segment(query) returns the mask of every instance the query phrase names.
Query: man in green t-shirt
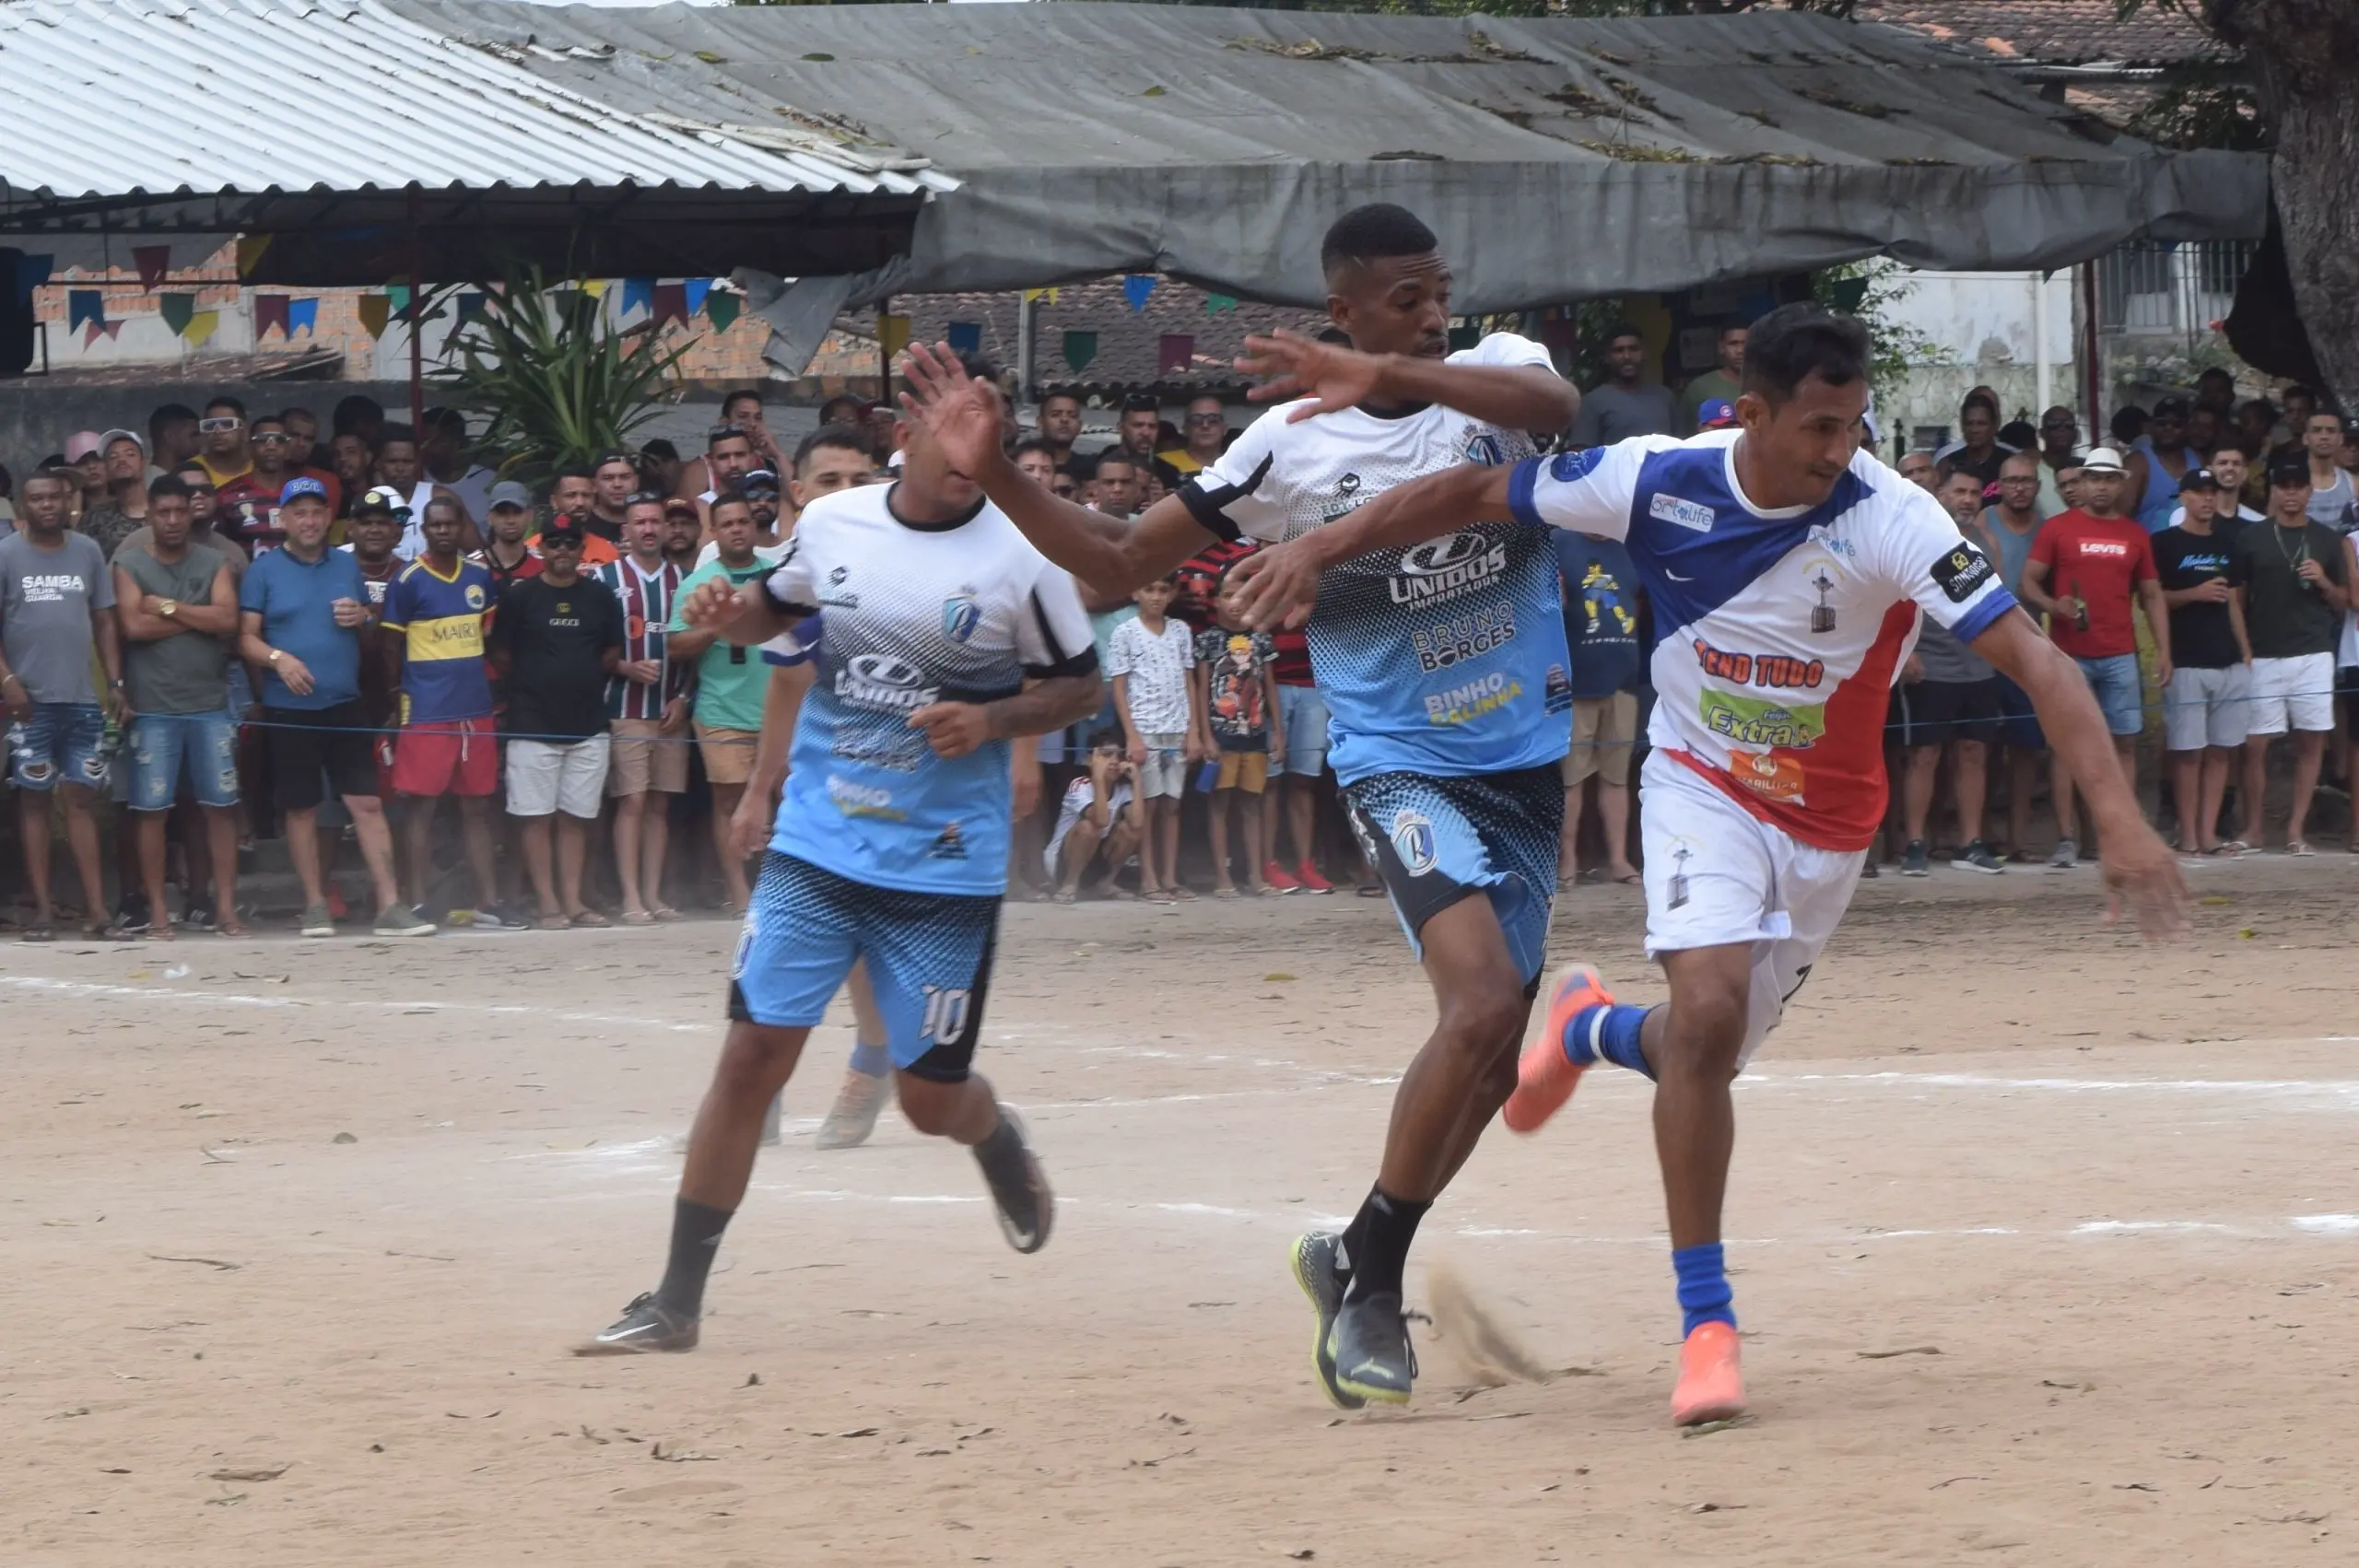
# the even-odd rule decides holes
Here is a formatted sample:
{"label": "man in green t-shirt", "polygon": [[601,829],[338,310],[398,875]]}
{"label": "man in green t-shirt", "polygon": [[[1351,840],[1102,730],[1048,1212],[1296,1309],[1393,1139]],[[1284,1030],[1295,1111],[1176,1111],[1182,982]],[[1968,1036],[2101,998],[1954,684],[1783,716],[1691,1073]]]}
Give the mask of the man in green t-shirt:
{"label": "man in green t-shirt", "polygon": [[[713,796],[710,822],[732,917],[743,916],[750,895],[744,863],[728,849],[729,825],[749,778],[761,725],[768,669],[753,649],[730,645],[711,627],[689,627],[675,612],[666,635],[669,657],[676,662],[695,660],[698,680],[693,708],[693,726]],[[734,486],[718,494],[709,509],[717,556],[685,578],[672,603],[684,607],[702,582],[718,576],[736,587],[766,575],[773,567],[755,556],[759,530],[744,493]]]}
{"label": "man in green t-shirt", "polygon": [[1743,362],[1749,330],[1743,324],[1728,324],[1721,329],[1718,342],[1716,368],[1690,380],[1680,393],[1678,432],[1683,435],[1696,434],[1698,428],[1698,410],[1704,403],[1713,400],[1736,401],[1742,391]]}

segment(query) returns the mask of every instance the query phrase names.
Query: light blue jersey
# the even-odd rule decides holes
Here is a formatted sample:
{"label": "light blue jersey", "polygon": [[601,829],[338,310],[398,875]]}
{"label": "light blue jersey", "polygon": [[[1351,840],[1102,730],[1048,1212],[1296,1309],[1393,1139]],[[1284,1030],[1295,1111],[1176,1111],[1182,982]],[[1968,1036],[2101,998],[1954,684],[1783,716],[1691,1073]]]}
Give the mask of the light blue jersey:
{"label": "light blue jersey", "polygon": [[[1496,522],[1342,564],[1325,572],[1307,634],[1314,677],[1332,715],[1330,758],[1344,784],[1390,771],[1449,778],[1507,772],[1555,762],[1567,752],[1572,701],[1555,557],[1548,531],[1521,522]],[[1268,411],[1180,493],[1199,522],[1223,537],[1284,541],[1339,519],[1396,485],[1466,462],[1509,463],[1534,453],[1532,439],[1435,404],[1391,416],[1356,408],[1291,423],[1285,404]],[[1549,366],[1546,350],[1526,339],[1500,333],[1449,358],[1453,365]]]}
{"label": "light blue jersey", "polygon": [[841,491],[816,500],[800,517],[791,549],[765,583],[775,603],[824,614],[825,634],[810,650],[807,638],[790,638],[815,664],[815,683],[801,709],[771,848],[863,884],[898,891],[980,895],[1004,892],[1011,799],[1008,745],[997,741],[955,760],[938,757],[910,717],[933,701],[986,702],[1016,694],[1026,678],[1089,673],[1097,667],[1089,620],[1069,577],[1050,563],[988,502],[960,520],[938,525],[906,524],[890,509],[898,485]]}

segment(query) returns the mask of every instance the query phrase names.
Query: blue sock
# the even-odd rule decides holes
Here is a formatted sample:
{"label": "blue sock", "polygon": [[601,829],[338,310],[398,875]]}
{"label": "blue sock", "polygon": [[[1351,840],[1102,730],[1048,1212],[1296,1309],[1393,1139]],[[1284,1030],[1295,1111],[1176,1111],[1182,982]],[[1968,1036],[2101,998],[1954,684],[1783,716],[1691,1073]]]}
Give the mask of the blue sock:
{"label": "blue sock", "polygon": [[890,1070],[888,1049],[886,1046],[856,1043],[850,1057],[849,1065],[851,1071],[871,1077],[883,1078]]}
{"label": "blue sock", "polygon": [[1723,1245],[1716,1242],[1673,1250],[1672,1260],[1677,1280],[1677,1297],[1684,1313],[1683,1338],[1706,1322],[1719,1322],[1736,1328],[1736,1318],[1731,1307],[1732,1293],[1725,1275]]}
{"label": "blue sock", "polygon": [[1651,1080],[1655,1076],[1641,1049],[1641,1031],[1649,1009],[1632,1005],[1596,1004],[1577,1012],[1566,1030],[1563,1047],[1568,1059],[1579,1065],[1592,1065],[1601,1059],[1632,1070]]}

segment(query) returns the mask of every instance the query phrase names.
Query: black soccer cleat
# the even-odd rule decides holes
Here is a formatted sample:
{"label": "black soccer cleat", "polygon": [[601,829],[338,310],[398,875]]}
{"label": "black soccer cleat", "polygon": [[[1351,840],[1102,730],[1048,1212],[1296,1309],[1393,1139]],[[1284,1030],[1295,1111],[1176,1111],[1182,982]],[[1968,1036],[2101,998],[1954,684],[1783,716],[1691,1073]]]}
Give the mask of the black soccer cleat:
{"label": "black soccer cleat", "polygon": [[1401,1295],[1388,1291],[1342,1304],[1328,1338],[1328,1351],[1341,1391],[1365,1401],[1401,1405],[1408,1402],[1417,1369]]}
{"label": "black soccer cleat", "polygon": [[697,1347],[699,1338],[699,1318],[668,1309],[652,1292],[642,1293],[629,1303],[621,1317],[588,1342],[576,1348],[575,1354],[586,1356],[687,1352]]}
{"label": "black soccer cleat", "polygon": [[1346,1281],[1341,1266],[1341,1237],[1333,1233],[1312,1232],[1298,1237],[1291,1248],[1290,1262],[1295,1279],[1315,1311],[1315,1330],[1313,1345],[1314,1374],[1329,1400],[1340,1409],[1354,1410],[1365,1407],[1366,1398],[1344,1389],[1337,1380],[1335,1362],[1329,1352],[1330,1335],[1342,1302]]}
{"label": "black soccer cleat", "polygon": [[1003,1124],[1015,1134],[1014,1149],[995,1155],[985,1153],[993,1141],[976,1146],[975,1154],[992,1195],[999,1225],[1009,1245],[1020,1254],[1036,1253],[1045,1246],[1053,1225],[1054,1197],[1039,1161],[1029,1148],[1023,1122],[1011,1108],[999,1106]]}

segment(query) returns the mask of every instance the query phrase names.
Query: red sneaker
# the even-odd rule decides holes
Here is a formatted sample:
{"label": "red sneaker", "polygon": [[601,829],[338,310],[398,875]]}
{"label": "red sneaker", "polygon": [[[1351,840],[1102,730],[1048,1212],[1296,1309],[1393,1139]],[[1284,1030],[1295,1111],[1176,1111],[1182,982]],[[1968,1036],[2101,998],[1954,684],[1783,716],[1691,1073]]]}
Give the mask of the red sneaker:
{"label": "red sneaker", "polygon": [[1594,968],[1578,963],[1562,971],[1555,981],[1540,1032],[1519,1059],[1519,1085],[1504,1107],[1503,1116],[1508,1129],[1520,1134],[1536,1131],[1573,1094],[1586,1067],[1573,1063],[1562,1048],[1566,1027],[1583,1008],[1614,1001]]}
{"label": "red sneaker", "polygon": [[1325,895],[1333,893],[1333,885],[1320,874],[1309,860],[1306,859],[1297,869],[1295,879],[1298,886],[1305,892],[1316,895]]}
{"label": "red sneaker", "polygon": [[349,910],[337,886],[332,881],[326,889],[327,902],[332,918],[340,920],[349,918]]}
{"label": "red sneaker", "polygon": [[1263,880],[1272,890],[1282,895],[1295,893],[1300,885],[1293,877],[1289,876],[1281,865],[1273,860],[1265,862],[1262,871]]}
{"label": "red sneaker", "polygon": [[1672,1401],[1672,1416],[1676,1425],[1686,1426],[1732,1419],[1743,1413],[1745,1405],[1740,1361],[1740,1342],[1736,1330],[1725,1323],[1710,1322],[1699,1325],[1683,1344],[1680,1373]]}

